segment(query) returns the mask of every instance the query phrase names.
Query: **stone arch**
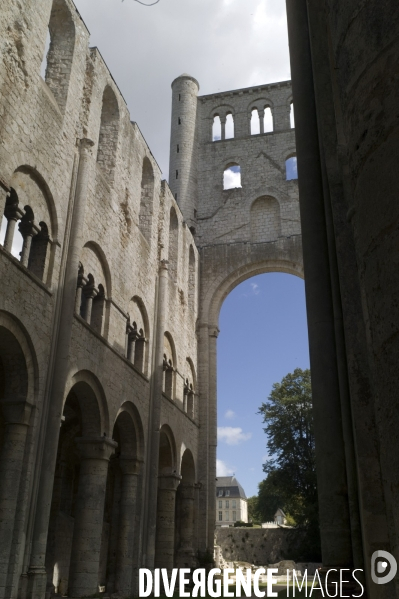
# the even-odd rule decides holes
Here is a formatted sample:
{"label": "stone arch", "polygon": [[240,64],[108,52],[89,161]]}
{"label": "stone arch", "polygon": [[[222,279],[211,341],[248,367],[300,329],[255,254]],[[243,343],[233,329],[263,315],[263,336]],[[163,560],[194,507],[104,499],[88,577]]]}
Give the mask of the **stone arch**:
{"label": "stone arch", "polygon": [[171,277],[174,282],[177,282],[178,253],[179,237],[179,224],[177,214],[175,208],[172,206],[170,210],[169,217],[169,229],[168,252],[169,271]]}
{"label": "stone arch", "polygon": [[88,241],[82,249],[81,258],[78,273],[76,298],[75,303],[75,311],[79,314],[101,335],[108,336],[109,316],[109,306],[107,300],[112,295],[112,286],[110,269],[104,253],[101,247],[96,242]]}
{"label": "stone arch", "polygon": [[117,96],[109,84],[104,89],[102,101],[102,108],[99,134],[97,158],[97,162],[102,168],[105,174],[109,177],[111,182],[113,181],[114,172],[116,161],[116,157],[119,131],[120,111]]}
{"label": "stone arch", "polygon": [[235,110],[235,109],[233,105],[223,103],[218,105],[210,110],[208,114],[208,118],[212,120],[213,120],[214,116],[225,116],[228,114],[232,114],[234,118]]}
{"label": "stone arch", "polygon": [[255,243],[277,240],[281,234],[281,223],[280,204],[276,198],[269,196],[262,196],[254,201],[251,206],[250,212],[251,230],[251,241]]}
{"label": "stone arch", "polygon": [[251,114],[251,113],[254,108],[258,110],[260,110],[266,107],[270,107],[273,113],[274,108],[274,104],[272,100],[266,96],[260,96],[250,101],[247,106],[247,113],[249,118]]}
{"label": "stone arch", "polygon": [[233,189],[242,187],[242,173],[240,164],[239,160],[225,162],[223,173],[223,190]]}
{"label": "stone arch", "polygon": [[106,587],[107,592],[130,596],[132,592],[132,573],[139,534],[139,525],[141,514],[142,461],[144,453],[144,439],[142,422],[136,407],[130,402],[125,402],[121,407],[114,422],[113,437],[118,445],[115,455],[111,458],[108,471],[103,524],[101,554],[108,557],[100,562],[99,585]]}
{"label": "stone arch", "polygon": [[148,314],[143,301],[139,296],[133,296],[129,303],[128,315],[129,315],[126,329],[127,339],[127,359],[132,362],[139,371],[145,374],[148,372],[149,354],[149,349],[150,327]]}
{"label": "stone arch", "polygon": [[195,567],[196,563],[194,548],[195,543],[194,539],[195,533],[196,507],[195,503],[196,491],[195,485],[196,477],[196,471],[194,459],[191,450],[183,446],[180,467],[181,481],[177,489],[176,498],[175,523],[176,566],[180,567]]}
{"label": "stone arch", "polygon": [[75,40],[76,34],[74,21],[69,8],[65,0],[54,0],[52,7],[49,24],[50,44],[46,59],[45,81],[52,93],[61,111],[64,112],[67,100],[75,46]]}
{"label": "stone arch", "polygon": [[82,418],[85,418],[84,427],[84,432],[85,436],[89,435],[110,437],[110,425],[108,408],[106,396],[103,387],[96,375],[88,370],[80,370],[71,376],[67,382],[64,400],[64,408],[71,391],[77,396],[77,400]]}
{"label": "stone arch", "polygon": [[175,437],[169,425],[165,424],[161,426],[160,433],[159,460],[159,475],[166,474],[177,474],[177,453]]}
{"label": "stone arch", "polygon": [[30,482],[29,475],[32,468],[32,461],[29,457],[32,453],[29,429],[33,416],[32,409],[36,401],[37,369],[36,356],[29,338],[23,326],[10,314],[0,311],[0,481],[0,511],[8,516],[0,519],[1,554],[0,571],[0,589],[4,590],[10,565],[14,567],[19,561],[24,550],[23,544],[16,547],[14,535],[18,533],[18,522],[24,521],[27,507],[22,498],[26,496],[26,489]]}
{"label": "stone arch", "polygon": [[139,216],[139,228],[147,241],[150,242],[151,236],[154,190],[154,171],[151,162],[146,155],[143,160],[141,184],[141,192]]}
{"label": "stone arch", "polygon": [[163,379],[163,391],[168,398],[175,399],[176,391],[176,376],[177,360],[175,344],[172,336],[167,330],[164,335],[164,349],[163,370],[164,374]]}
{"label": "stone arch", "polygon": [[196,374],[194,364],[189,356],[186,360],[185,368],[184,381],[184,401],[183,406],[184,410],[188,415],[191,419],[196,419],[197,415],[196,398]]}

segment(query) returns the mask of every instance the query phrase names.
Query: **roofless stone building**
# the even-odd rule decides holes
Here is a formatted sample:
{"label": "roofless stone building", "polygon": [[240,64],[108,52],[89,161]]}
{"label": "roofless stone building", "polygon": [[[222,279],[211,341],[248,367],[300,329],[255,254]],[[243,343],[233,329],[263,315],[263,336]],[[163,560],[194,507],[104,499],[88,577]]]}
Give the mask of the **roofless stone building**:
{"label": "roofless stone building", "polygon": [[[376,599],[399,597],[397,579],[383,586],[370,581],[370,556],[380,548],[398,556],[399,516],[397,369],[399,316],[397,252],[398,226],[398,61],[399,5],[393,0],[360,3],[346,0],[287,0],[293,86],[288,81],[201,97],[197,81],[186,73],[172,83],[173,102],[169,186],[165,181],[97,48],[88,48],[89,34],[71,0],[3,1],[1,7],[0,120],[0,215],[4,215],[0,262],[0,598],[42,599],[55,592],[75,597],[91,595],[101,586],[124,597],[136,592],[138,567],[195,566],[197,553],[213,546],[215,515],[216,401],[216,344],[220,305],[233,287],[254,274],[277,270],[305,277],[315,413],[320,514],[324,567],[364,568],[369,598]],[[48,28],[51,38],[44,80],[40,73]],[[295,173],[296,153],[299,173],[299,193]],[[290,114],[295,100],[295,130]]]}

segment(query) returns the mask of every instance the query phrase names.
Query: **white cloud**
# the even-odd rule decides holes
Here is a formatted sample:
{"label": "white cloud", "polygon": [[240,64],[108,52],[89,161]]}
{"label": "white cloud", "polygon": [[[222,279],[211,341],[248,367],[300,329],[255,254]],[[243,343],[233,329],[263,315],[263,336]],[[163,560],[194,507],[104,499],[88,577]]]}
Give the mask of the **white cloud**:
{"label": "white cloud", "polygon": [[250,283],[252,290],[254,295],[258,295],[260,292],[259,286],[255,283]]}
{"label": "white cloud", "polygon": [[230,468],[224,461],[217,459],[216,462],[216,472],[218,477],[227,476],[232,476],[234,473],[233,469]]}
{"label": "white cloud", "polygon": [[240,167],[236,166],[232,166],[227,169],[224,173],[224,189],[231,189],[241,187],[241,178]]}
{"label": "white cloud", "polygon": [[223,441],[229,445],[237,445],[248,440],[252,437],[252,433],[244,433],[242,429],[238,427],[218,427],[218,440]]}
{"label": "white cloud", "polygon": [[227,410],[224,416],[228,419],[234,419],[236,415],[235,412],[229,409],[230,410]]}

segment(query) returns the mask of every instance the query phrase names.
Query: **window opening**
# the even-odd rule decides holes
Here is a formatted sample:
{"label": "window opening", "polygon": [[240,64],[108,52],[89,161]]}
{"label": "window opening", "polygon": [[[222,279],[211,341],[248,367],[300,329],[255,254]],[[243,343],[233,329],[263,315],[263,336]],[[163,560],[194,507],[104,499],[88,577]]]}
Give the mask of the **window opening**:
{"label": "window opening", "polygon": [[287,181],[292,180],[297,180],[298,178],[297,162],[297,158],[296,156],[292,156],[286,160],[286,179]]}
{"label": "window opening", "polygon": [[266,133],[273,132],[274,129],[273,118],[272,112],[270,107],[265,107],[264,116],[264,132]]}
{"label": "window opening", "polygon": [[260,132],[260,119],[259,114],[257,108],[253,108],[251,112],[251,119],[250,123],[251,135],[259,134]]}
{"label": "window opening", "polygon": [[291,128],[295,128],[295,119],[294,110],[294,106],[293,102],[291,102],[290,107],[290,126]]}
{"label": "window opening", "polygon": [[225,134],[225,139],[230,139],[234,138],[234,121],[233,116],[230,112],[226,117]]}
{"label": "window opening", "polygon": [[40,73],[43,79],[46,80],[47,67],[48,61],[48,55],[50,47],[51,42],[51,38],[50,31],[48,28],[46,37],[45,48],[43,58],[40,70]]}
{"label": "window opening", "polygon": [[217,141],[221,140],[222,133],[221,132],[221,120],[218,114],[214,118],[213,122],[212,131],[212,141]]}
{"label": "window opening", "polygon": [[233,164],[226,168],[224,172],[223,179],[223,189],[225,190],[237,188],[242,188],[241,181],[241,171],[239,165]]}

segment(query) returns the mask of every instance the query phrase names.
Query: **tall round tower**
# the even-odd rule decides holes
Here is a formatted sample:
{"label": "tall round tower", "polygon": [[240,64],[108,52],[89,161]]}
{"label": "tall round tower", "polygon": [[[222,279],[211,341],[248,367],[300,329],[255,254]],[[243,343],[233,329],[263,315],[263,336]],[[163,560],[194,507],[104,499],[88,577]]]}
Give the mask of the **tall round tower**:
{"label": "tall round tower", "polygon": [[169,185],[189,227],[194,233],[196,228],[197,192],[197,141],[196,137],[197,101],[199,85],[196,79],[187,74],[183,74],[174,80],[172,84],[172,112],[169,181]]}

